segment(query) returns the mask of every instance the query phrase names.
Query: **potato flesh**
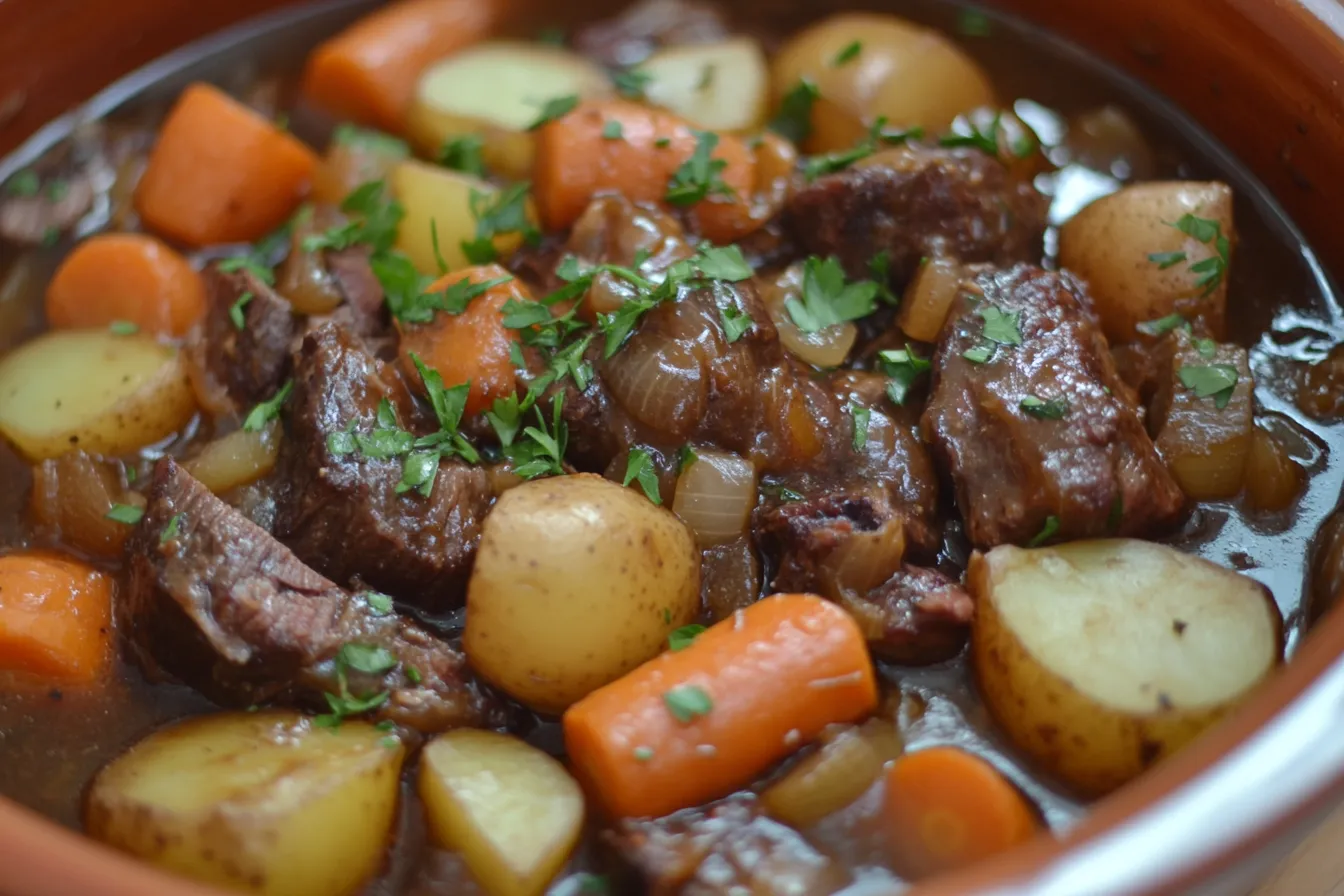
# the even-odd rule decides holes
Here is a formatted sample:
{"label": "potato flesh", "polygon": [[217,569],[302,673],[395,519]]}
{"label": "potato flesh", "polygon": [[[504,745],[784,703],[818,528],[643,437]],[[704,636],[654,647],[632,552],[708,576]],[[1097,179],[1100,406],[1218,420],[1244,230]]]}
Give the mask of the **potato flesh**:
{"label": "potato flesh", "polygon": [[475,878],[491,896],[538,896],[566,861],[582,833],[585,803],[579,786],[559,762],[516,738],[493,732],[461,729],[439,736],[424,749],[418,785],[434,839],[443,847],[460,852]]}
{"label": "potato flesh", "polygon": [[484,137],[483,158],[489,167],[508,178],[523,179],[530,175],[533,153],[533,136],[526,129],[537,120],[547,100],[573,95],[585,99],[606,97],[612,92],[609,80],[599,66],[563,48],[513,42],[488,42],[467,49],[438,62],[422,73],[407,120],[407,133],[422,152],[433,157],[450,138],[477,133]]}
{"label": "potato flesh", "polygon": [[365,723],[346,722],[336,729],[318,729],[297,713],[226,713],[194,719],[152,734],[101,771],[90,788],[85,825],[93,837],[164,868],[242,892],[286,896],[320,893],[339,896],[356,892],[381,864],[394,814],[404,747]]}
{"label": "potato flesh", "polygon": [[[399,228],[397,245],[423,274],[437,276],[439,269],[434,249],[433,230],[437,230],[439,250],[450,272],[470,264],[461,247],[463,242],[476,239],[477,219],[472,210],[472,195],[478,195],[477,206],[484,207],[497,199],[500,189],[484,181],[460,173],[414,161],[407,161],[399,164],[393,171],[391,179],[393,193],[406,211]],[[494,236],[493,242],[496,252],[505,258],[520,245],[522,238],[517,232]],[[529,217],[536,220],[528,199]]]}
{"label": "potato flesh", "polygon": [[649,502],[642,494],[593,475],[582,474],[527,482],[503,493],[485,523],[475,565],[468,587],[464,647],[473,669],[505,692],[535,709],[557,714],[587,694],[661,653],[671,630],[693,621],[699,606],[700,553],[685,525],[668,511]]}
{"label": "potato flesh", "polygon": [[1017,746],[1083,794],[1099,795],[1124,784],[1158,759],[1179,749],[1229,710],[1270,673],[1282,655],[1281,618],[1264,588],[1253,580],[1165,546],[1131,540],[1103,540],[1032,550],[1003,546],[973,557],[968,579],[978,606],[971,647],[977,681],[990,712]]}
{"label": "potato flesh", "polygon": [[179,353],[146,335],[120,336],[105,330],[52,331],[31,341],[0,360],[0,431],[30,460],[39,461],[79,449],[103,455],[124,455],[161,439],[180,429],[195,412],[195,400]]}
{"label": "potato flesh", "polygon": [[718,131],[747,131],[756,129],[764,123],[769,98],[769,70],[759,43],[749,38],[738,38],[717,43],[680,46],[660,50],[639,66],[640,71],[650,77],[644,93],[648,101],[677,113],[699,128]]}

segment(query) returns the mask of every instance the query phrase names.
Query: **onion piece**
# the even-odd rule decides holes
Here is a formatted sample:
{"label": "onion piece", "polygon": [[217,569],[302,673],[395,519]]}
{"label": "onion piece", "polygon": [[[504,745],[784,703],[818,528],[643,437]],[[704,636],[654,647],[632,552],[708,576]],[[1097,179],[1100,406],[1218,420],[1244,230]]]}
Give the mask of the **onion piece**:
{"label": "onion piece", "polygon": [[636,337],[606,363],[604,373],[613,397],[635,420],[659,432],[681,439],[688,437],[698,425],[706,410],[707,390],[700,362],[687,347],[678,342],[653,337],[643,338]]}
{"label": "onion piece", "polygon": [[902,300],[897,321],[902,331],[913,339],[925,342],[936,342],[964,274],[961,264],[954,258],[936,257],[925,260],[909,283]]}
{"label": "onion piece", "polygon": [[696,457],[681,473],[677,481],[673,506],[673,512],[687,524],[701,549],[739,539],[746,532],[750,515],[756,504],[757,492],[756,473],[751,463],[738,455],[710,449],[696,449]]}
{"label": "onion piece", "polygon": [[762,806],[769,815],[796,828],[806,828],[853,803],[875,782],[888,762],[900,756],[903,751],[903,743],[899,733],[890,721],[874,717],[860,726],[847,727],[825,741],[819,749],[797,763],[781,778],[769,786],[761,795]]}
{"label": "onion piece", "polygon": [[264,429],[252,432],[241,429],[208,443],[198,455],[184,462],[185,469],[215,494],[222,494],[235,488],[255,482],[270,473],[274,468],[280,447],[281,435],[279,421],[271,421]]}
{"label": "onion piece", "polygon": [[857,327],[851,322],[832,325],[813,333],[804,332],[794,322],[787,309],[788,299],[800,299],[803,280],[802,265],[795,264],[786,269],[774,281],[762,284],[761,297],[778,332],[781,344],[792,354],[806,363],[823,368],[838,367],[844,363],[857,337]]}
{"label": "onion piece", "polygon": [[336,222],[337,215],[302,215],[293,230],[290,252],[280,270],[275,289],[290,302],[296,312],[307,314],[326,314],[336,309],[343,302],[343,297],[334,279],[325,265],[322,251],[304,251],[303,244],[306,238],[324,232],[324,224]]}
{"label": "onion piece", "polygon": [[119,556],[131,527],[106,518],[114,503],[141,506],[145,503],[140,495],[127,491],[114,464],[96,459],[81,451],[75,451],[42,462],[33,468],[33,485],[29,506],[34,521],[54,540],[60,541],[94,557],[111,558]]}
{"label": "onion piece", "polygon": [[827,596],[835,599],[848,592],[864,593],[886,582],[900,567],[904,556],[905,542],[903,521],[899,517],[886,521],[879,529],[853,533],[842,541],[827,555],[820,568],[821,580]]}

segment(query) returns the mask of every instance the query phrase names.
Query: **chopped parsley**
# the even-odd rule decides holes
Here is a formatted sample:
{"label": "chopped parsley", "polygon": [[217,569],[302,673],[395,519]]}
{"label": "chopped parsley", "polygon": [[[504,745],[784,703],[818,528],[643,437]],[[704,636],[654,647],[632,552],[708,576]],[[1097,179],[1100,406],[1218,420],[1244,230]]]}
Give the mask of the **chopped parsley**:
{"label": "chopped parsley", "polygon": [[339,649],[333,663],[336,677],[337,693],[323,693],[331,713],[314,718],[314,724],[323,727],[337,728],[345,718],[360,715],[382,706],[390,698],[390,691],[384,690],[365,696],[357,696],[350,691],[347,673],[351,670],[373,675],[385,674],[397,665],[397,659],[384,648],[378,646],[347,643]]}
{"label": "chopped parsley", "polygon": [[809,182],[821,176],[840,171],[878,151],[881,147],[899,145],[923,136],[923,129],[918,127],[907,129],[890,129],[886,127],[887,119],[881,116],[874,124],[866,136],[859,140],[852,148],[811,157],[805,160],[803,169],[805,177]]}
{"label": "chopped parsley", "polygon": [[[585,872],[577,876],[578,882],[578,892],[584,896],[606,896],[611,892],[609,880],[605,875],[599,875]],[[641,756],[641,750],[648,752],[646,758],[652,758],[653,752],[652,748],[646,747],[637,747],[635,752],[636,758],[645,761]]]}
{"label": "chopped parsley", "polygon": [[868,268],[879,288],[878,293],[879,298],[890,305],[895,306],[900,303],[900,297],[893,292],[889,285],[891,281],[891,255],[890,250],[884,249],[879,252],[868,261]]}
{"label": "chopped parsley", "polygon": [[126,504],[114,503],[106,514],[104,518],[127,525],[135,525],[142,519],[144,512],[142,508]]}
{"label": "chopped parsley", "polygon": [[1228,406],[1239,380],[1239,374],[1235,366],[1225,364],[1213,365],[1184,365],[1178,372],[1178,377],[1182,385],[1194,392],[1197,398],[1213,398],[1217,408],[1222,409]]}
{"label": "chopped parsley", "polygon": [[803,268],[803,282],[800,297],[791,297],[786,300],[786,308],[793,322],[804,332],[814,333],[833,325],[862,318],[874,312],[878,285],[870,280],[846,283],[844,271],[838,260],[832,256],[822,260],[814,256],[805,260]]}
{"label": "chopped parsley", "polygon": [[380,646],[355,643],[346,643],[341,646],[337,654],[337,662],[343,664],[348,669],[370,675],[382,675],[396,667],[399,663],[395,656],[385,648]]}
{"label": "chopped parsley", "polygon": [[707,63],[702,68],[700,77],[695,88],[697,92],[702,92],[709,89],[713,84],[716,76],[717,66],[711,63]]}
{"label": "chopped parsley", "polygon": [[1230,239],[1221,232],[1221,225],[1217,221],[1203,218],[1187,213],[1170,225],[1193,239],[1214,247],[1215,254],[1200,261],[1190,264],[1189,271],[1196,275],[1195,286],[1203,289],[1201,297],[1210,295],[1224,281],[1230,261]]}
{"label": "chopped parsley", "polygon": [[653,78],[649,73],[635,69],[625,69],[612,72],[611,77],[613,85],[620,96],[627,99],[639,101],[645,99],[647,88]]}
{"label": "chopped parsley", "polygon": [[368,591],[361,595],[374,616],[388,616],[394,611],[394,600],[388,595],[375,591]]}
{"label": "chopped parsley", "polygon": [[987,363],[993,356],[995,352],[995,348],[993,343],[986,341],[981,342],[963,352],[961,356],[970,362],[980,364]]}
{"label": "chopped parsley", "polygon": [[862,41],[854,40],[837,53],[832,62],[832,67],[841,67],[857,58],[862,53]]}
{"label": "chopped parsley", "polygon": [[696,147],[690,156],[674,173],[668,184],[664,199],[672,205],[683,206],[692,205],[712,195],[735,195],[733,191],[722,179],[722,172],[727,166],[727,160],[713,158],[713,152],[719,142],[719,135],[708,131],[694,131],[697,141]]}
{"label": "chopped parsley", "polygon": [[659,149],[666,148],[671,145],[671,139],[665,136],[657,138],[654,142],[654,146]]}
{"label": "chopped parsley", "polygon": [[797,145],[801,145],[811,133],[811,117],[813,105],[820,94],[816,84],[809,79],[803,78],[783,96],[778,113],[768,125],[769,129]]}
{"label": "chopped parsley", "polygon": [[245,310],[247,306],[255,297],[251,291],[244,291],[236,301],[231,304],[228,311],[229,317],[234,327],[239,330],[244,330],[246,323]]}
{"label": "chopped parsley", "polygon": [[754,322],[750,315],[732,306],[727,306],[720,311],[720,320],[727,342],[733,343],[740,339],[746,332],[754,326]]}
{"label": "chopped parsley", "polygon": [[570,94],[547,100],[542,107],[538,118],[527,127],[527,131],[535,131],[550,122],[564,117],[574,110],[579,104],[579,98],[577,94]]}
{"label": "chopped parsley", "polygon": [[539,406],[532,407],[539,425],[523,427],[521,438],[517,438],[503,451],[510,460],[515,473],[526,480],[544,476],[564,474],[563,460],[567,444],[568,429],[562,418],[563,402],[563,393],[557,392],[552,399],[552,416],[549,426]]}
{"label": "chopped parsley", "polygon": [[279,416],[280,408],[288,398],[293,388],[293,379],[286,381],[273,397],[256,405],[249,413],[243,423],[243,430],[249,432],[258,432],[265,428],[267,424]]}
{"label": "chopped parsley", "polygon": [[694,268],[705,277],[713,279],[737,282],[750,278],[754,272],[737,246],[714,247],[707,244],[702,244],[693,262]]}
{"label": "chopped parsley", "polygon": [[5,185],[5,190],[9,195],[19,197],[29,197],[37,195],[41,187],[40,177],[31,169],[23,169],[13,175]]}
{"label": "chopped parsley", "polygon": [[697,685],[683,685],[664,692],[663,697],[664,704],[675,719],[682,724],[690,723],[695,719],[706,715],[713,709],[713,703],[709,695]]}
{"label": "chopped parsley", "polygon": [[705,626],[698,624],[689,624],[680,627],[671,632],[668,637],[669,649],[674,652],[680,651],[690,646],[700,634],[706,630]]}
{"label": "chopped parsley", "polygon": [[69,189],[69,182],[62,178],[53,178],[46,183],[45,192],[48,198],[53,202],[60,202],[68,195]]}
{"label": "chopped parsley", "polygon": [[661,504],[662,500],[660,494],[658,476],[651,457],[648,451],[642,448],[632,448],[629,452],[626,469],[622,484],[627,487],[633,482],[637,482],[650,501],[655,504]]}
{"label": "chopped parsley", "polygon": [[177,538],[180,532],[180,527],[185,514],[177,513],[171,519],[160,535],[160,544],[162,545],[172,541]]}
{"label": "chopped parsley", "polygon": [[963,36],[984,38],[990,36],[992,31],[990,19],[981,11],[974,9],[963,9],[958,13],[957,32]]}
{"label": "chopped parsley", "polygon": [[877,356],[879,370],[889,378],[887,394],[893,403],[899,406],[904,404],[913,385],[923,373],[930,369],[932,362],[918,356],[908,344],[905,349],[880,350]]}
{"label": "chopped parsley", "polygon": [[1191,329],[1190,323],[1180,313],[1173,313],[1157,319],[1141,322],[1136,325],[1136,330],[1144,335],[1159,336],[1178,328]]}
{"label": "chopped parsley", "polygon": [[851,402],[847,408],[853,420],[853,446],[856,451],[862,451],[866,446],[868,439],[868,431],[871,418],[871,410]]}
{"label": "chopped parsley", "polygon": [[1020,311],[1006,312],[992,304],[986,304],[976,310],[984,322],[982,334],[985,339],[998,344],[1014,346],[1021,345],[1023,340],[1019,327]]}
{"label": "chopped parsley", "polygon": [[688,443],[679,450],[677,458],[677,470],[678,474],[683,472],[696,462],[699,458],[693,446]]}
{"label": "chopped parsley", "polygon": [[479,177],[485,177],[486,171],[482,152],[484,145],[484,138],[478,134],[467,134],[447,140],[437,153],[436,161],[444,167]]}
{"label": "chopped parsley", "polygon": [[602,129],[601,136],[606,140],[619,140],[623,139],[623,127],[621,121],[612,119],[605,122]]}
{"label": "chopped parsley", "polygon": [[224,273],[233,273],[241,271],[246,271],[267,285],[274,285],[275,280],[273,272],[265,260],[260,259],[256,254],[251,254],[224,259],[218,262],[217,266],[218,270]]}
{"label": "chopped parsley", "polygon": [[1020,408],[1029,415],[1041,419],[1059,420],[1064,418],[1069,409],[1069,402],[1062,396],[1048,400],[1044,400],[1034,395],[1028,395],[1020,401]]}
{"label": "chopped parsley", "polygon": [[1217,350],[1217,344],[1211,338],[1194,338],[1192,343],[1199,355],[1206,360],[1211,360],[1216,356]]}
{"label": "chopped parsley", "polygon": [[303,251],[310,252],[325,250],[339,251],[357,244],[369,245],[375,253],[387,253],[396,241],[398,229],[406,213],[400,203],[388,196],[385,181],[377,180],[362,184],[345,197],[341,204],[341,210],[352,216],[350,220],[320,233],[305,237],[302,243]]}
{"label": "chopped parsley", "polygon": [[1183,251],[1172,251],[1174,252],[1151,253],[1147,256],[1149,261],[1156,264],[1160,270],[1165,270],[1187,260],[1187,253]]}
{"label": "chopped parsley", "polygon": [[124,320],[114,320],[110,322],[108,329],[112,334],[122,336],[130,336],[139,333],[139,326],[133,322]]}
{"label": "chopped parsley", "polygon": [[411,684],[418,685],[422,683],[423,677],[418,668],[412,665],[407,665],[404,670],[407,679]]}
{"label": "chopped parsley", "polygon": [[1060,519],[1056,516],[1050,515],[1046,519],[1040,531],[1028,541],[1028,547],[1038,547],[1044,544],[1056,535],[1060,528]]}
{"label": "chopped parsley", "polygon": [[[1005,135],[1002,112],[996,112],[987,123],[982,124],[966,117],[959,117],[953,124],[953,130],[940,138],[940,145],[950,148],[972,148],[996,157],[1001,156],[1000,141]],[[1011,141],[1009,148],[1011,155],[1020,159],[1030,156],[1037,148],[1037,142],[1034,136],[1024,129],[1024,133]]]}
{"label": "chopped parsley", "polygon": [[525,182],[515,184],[501,191],[482,192],[473,189],[470,194],[469,205],[476,222],[475,240],[462,240],[461,249],[472,264],[486,264],[497,260],[498,254],[493,242],[495,237],[510,233],[520,233],[528,243],[535,243],[540,237],[540,233],[531,221],[528,214],[527,199],[530,184]]}
{"label": "chopped parsley", "polygon": [[785,486],[776,484],[762,484],[759,489],[760,493],[767,496],[778,498],[781,502],[788,503],[800,501],[804,499],[802,494]]}
{"label": "chopped parsley", "polygon": [[396,158],[407,158],[410,154],[409,146],[405,141],[381,131],[363,128],[347,123],[342,123],[333,130],[332,140],[337,144]]}
{"label": "chopped parsley", "polygon": [[[655,756],[654,749],[645,745],[634,747],[632,754],[636,761],[643,762],[648,762]],[[586,881],[580,888],[580,892],[589,892]],[[605,893],[607,889],[603,888],[596,891]]]}

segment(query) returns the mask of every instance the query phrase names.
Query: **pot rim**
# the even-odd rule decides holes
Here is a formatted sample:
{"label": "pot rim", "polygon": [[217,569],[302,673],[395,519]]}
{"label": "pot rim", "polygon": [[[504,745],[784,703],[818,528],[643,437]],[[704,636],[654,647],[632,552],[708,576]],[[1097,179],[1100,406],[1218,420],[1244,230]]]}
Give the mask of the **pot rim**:
{"label": "pot rim", "polygon": [[[1344,667],[1344,609],[1341,605],[1319,620],[1291,659],[1236,714],[1132,784],[1093,805],[1077,825],[1057,837],[1042,837],[1018,850],[907,890],[910,896],[1103,896],[1110,894],[1179,895],[1218,871],[1232,866],[1344,796]],[[220,891],[156,869],[0,797],[0,867],[6,868],[6,892],[13,896],[48,896],[56,892],[96,893],[100,896],[223,896]],[[80,123],[101,118],[158,81],[272,31],[294,27],[324,16],[339,16],[368,6],[368,0],[332,0],[321,5],[289,8],[254,17],[184,45],[117,79],[83,104],[43,125],[0,162],[0,182],[31,162]],[[1292,36],[1301,41],[1302,52],[1328,62],[1344,76],[1344,10],[1332,0],[1294,0],[1273,5],[1289,18]],[[1261,0],[1227,0],[1258,20],[1269,14]],[[877,893],[888,888],[855,885],[854,892]]]}

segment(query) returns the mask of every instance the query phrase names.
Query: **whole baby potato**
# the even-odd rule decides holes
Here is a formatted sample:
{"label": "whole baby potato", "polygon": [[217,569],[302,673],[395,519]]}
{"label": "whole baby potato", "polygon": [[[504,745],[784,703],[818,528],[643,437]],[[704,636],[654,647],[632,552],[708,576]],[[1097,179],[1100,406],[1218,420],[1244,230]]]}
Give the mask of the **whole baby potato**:
{"label": "whole baby potato", "polygon": [[692,621],[698,609],[700,557],[690,533],[680,520],[639,493],[594,475],[581,474],[527,482],[504,493],[486,520],[474,570],[468,586],[464,647],[474,670],[514,698],[538,710],[557,714],[584,696],[659,654],[672,630]]}

